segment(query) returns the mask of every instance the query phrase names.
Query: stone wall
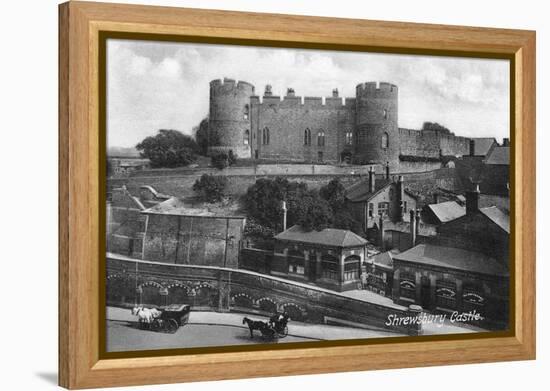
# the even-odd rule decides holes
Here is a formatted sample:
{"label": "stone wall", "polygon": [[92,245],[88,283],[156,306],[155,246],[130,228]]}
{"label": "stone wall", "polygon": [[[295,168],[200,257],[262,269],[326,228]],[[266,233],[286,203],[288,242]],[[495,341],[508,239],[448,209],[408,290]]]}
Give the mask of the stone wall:
{"label": "stone wall", "polygon": [[336,292],[249,271],[204,266],[174,265],[143,261],[107,254],[107,304],[117,306],[132,306],[138,304],[160,307],[173,302],[191,304],[193,310],[231,311],[271,315],[277,311],[288,311],[291,320],[318,323],[326,323],[328,317],[355,323],[361,327],[379,329],[412,335],[421,334],[421,326],[415,325],[385,326],[389,314],[401,317],[413,315],[406,307],[392,304],[387,306],[350,298]]}

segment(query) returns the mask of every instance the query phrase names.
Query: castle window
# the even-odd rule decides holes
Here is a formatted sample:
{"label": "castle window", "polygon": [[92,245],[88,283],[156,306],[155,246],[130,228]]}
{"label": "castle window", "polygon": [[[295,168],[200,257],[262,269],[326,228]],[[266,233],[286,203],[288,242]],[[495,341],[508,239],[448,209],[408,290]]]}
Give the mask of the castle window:
{"label": "castle window", "polygon": [[247,103],[244,107],[244,111],[243,118],[246,120],[250,119],[249,118],[249,106]]}
{"label": "castle window", "polygon": [[245,130],[243,140],[243,144],[245,145],[249,145],[249,138],[250,134],[249,130]]}
{"label": "castle window", "polygon": [[388,117],[388,112],[385,108],[384,110],[384,119],[387,119]]}
{"label": "castle window", "polygon": [[317,135],[318,146],[325,146],[325,134],[323,130],[320,130]]}
{"label": "castle window", "polygon": [[353,133],[350,131],[351,132],[347,132],[345,136],[345,141],[346,145],[352,145],[353,143]]}
{"label": "castle window", "polygon": [[270,133],[268,128],[266,126],[263,130],[262,139],[262,144],[265,145],[269,145],[270,137]]}
{"label": "castle window", "polygon": [[311,132],[309,128],[306,128],[304,132],[304,145],[311,145]]}
{"label": "castle window", "polygon": [[389,146],[389,138],[388,133],[384,133],[382,136],[381,142],[381,146],[383,149],[387,149]]}

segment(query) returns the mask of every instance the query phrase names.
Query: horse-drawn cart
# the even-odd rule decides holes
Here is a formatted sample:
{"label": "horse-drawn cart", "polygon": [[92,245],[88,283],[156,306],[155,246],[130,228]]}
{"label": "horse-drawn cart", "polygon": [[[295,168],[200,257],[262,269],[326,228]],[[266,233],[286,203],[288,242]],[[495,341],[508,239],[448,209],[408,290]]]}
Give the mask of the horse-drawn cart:
{"label": "horse-drawn cart", "polygon": [[152,321],[151,326],[151,330],[156,331],[161,331],[169,333],[175,333],[179,327],[183,326],[188,323],[189,316],[190,312],[190,306],[185,304],[172,304],[161,309],[161,314]]}
{"label": "horse-drawn cart", "polygon": [[283,338],[288,335],[288,322],[290,319],[288,314],[286,312],[282,313],[278,313],[274,315],[270,318],[268,322],[253,320],[246,317],[243,318],[243,324],[247,324],[250,332],[250,337],[253,338],[253,330],[259,330],[263,338],[274,339]]}

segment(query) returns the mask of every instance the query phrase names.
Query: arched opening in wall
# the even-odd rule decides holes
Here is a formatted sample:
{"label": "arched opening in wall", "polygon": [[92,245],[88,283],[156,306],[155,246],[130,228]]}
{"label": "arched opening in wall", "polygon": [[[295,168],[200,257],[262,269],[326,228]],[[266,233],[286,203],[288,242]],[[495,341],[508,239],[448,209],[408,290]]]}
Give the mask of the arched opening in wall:
{"label": "arched opening in wall", "polygon": [[165,304],[162,296],[160,292],[161,287],[155,284],[147,284],[141,286],[141,300],[140,305],[147,307],[159,307]]}
{"label": "arched opening in wall", "polygon": [[283,305],[283,311],[287,313],[288,314],[291,321],[304,321],[305,319],[305,315],[301,309],[296,305],[291,303]]}
{"label": "arched opening in wall", "polygon": [[354,281],[359,280],[360,275],[361,265],[360,267],[361,260],[360,256],[355,255],[351,255],[344,259],[344,281]]}
{"label": "arched opening in wall", "polygon": [[195,293],[194,304],[195,306],[199,306],[218,307],[218,294],[217,290],[212,287],[208,285],[202,285],[195,289]]}
{"label": "arched opening in wall", "polygon": [[382,133],[381,146],[383,149],[387,149],[389,146],[389,136],[387,132]]}
{"label": "arched opening in wall", "polygon": [[245,130],[244,133],[243,140],[243,144],[245,145],[249,145],[250,138],[250,134],[249,130]]}
{"label": "arched opening in wall", "polygon": [[249,118],[249,105],[247,104],[246,103],[244,107],[243,118],[246,120],[250,119]]}
{"label": "arched opening in wall", "polygon": [[384,115],[384,119],[387,119],[388,117],[388,110],[386,109],[385,108],[383,112]]}
{"label": "arched opening in wall", "polygon": [[235,308],[236,307],[249,308],[249,309],[253,308],[253,301],[248,295],[242,294],[236,294],[233,299]]}
{"label": "arched opening in wall", "polygon": [[311,145],[311,132],[309,128],[306,128],[304,132],[304,145],[308,146]]}
{"label": "arched opening in wall", "polygon": [[260,310],[261,310],[268,313],[273,314],[277,313],[277,306],[274,302],[269,299],[265,298],[263,298],[258,301]]}
{"label": "arched opening in wall", "polygon": [[325,146],[325,133],[323,130],[319,130],[317,136],[317,140],[318,146],[322,147]]}
{"label": "arched opening in wall", "polygon": [[262,144],[265,145],[269,145],[270,141],[270,133],[269,128],[265,127],[263,130],[262,135]]}
{"label": "arched opening in wall", "polygon": [[191,304],[191,301],[188,292],[187,288],[183,286],[176,285],[169,288],[168,291],[167,304]]}

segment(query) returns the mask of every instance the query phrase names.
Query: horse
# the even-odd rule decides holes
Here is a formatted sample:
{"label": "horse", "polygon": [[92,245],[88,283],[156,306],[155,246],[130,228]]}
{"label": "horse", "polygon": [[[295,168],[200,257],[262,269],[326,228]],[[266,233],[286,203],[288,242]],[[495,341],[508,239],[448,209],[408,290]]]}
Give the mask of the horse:
{"label": "horse", "polygon": [[243,324],[247,323],[250,333],[250,338],[253,338],[253,330],[259,330],[264,337],[273,337],[275,333],[275,331],[272,327],[271,328],[267,322],[259,321],[252,320],[246,317],[244,317],[242,323]]}
{"label": "horse", "polygon": [[148,309],[141,307],[134,307],[132,310],[132,315],[138,316],[138,320],[140,325],[145,324],[151,324],[156,316],[154,314],[153,310],[157,311],[158,313],[158,310],[154,309]]}

